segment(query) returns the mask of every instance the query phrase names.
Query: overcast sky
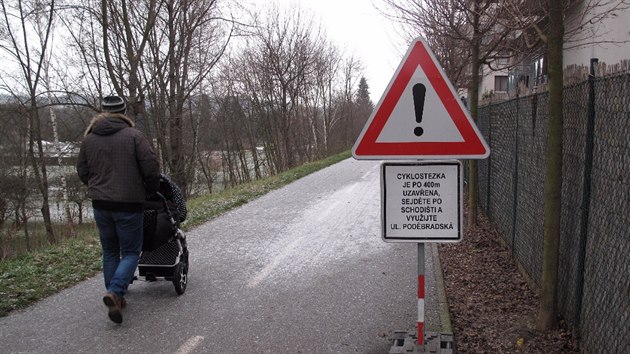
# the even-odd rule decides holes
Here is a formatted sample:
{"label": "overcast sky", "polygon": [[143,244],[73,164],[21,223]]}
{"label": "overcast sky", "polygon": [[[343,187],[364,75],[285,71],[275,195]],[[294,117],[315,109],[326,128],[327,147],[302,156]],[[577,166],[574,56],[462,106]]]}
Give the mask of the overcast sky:
{"label": "overcast sky", "polygon": [[319,21],[326,30],[328,37],[348,54],[353,53],[364,65],[366,78],[369,86],[372,100],[375,104],[379,101],[402,57],[407,49],[407,44],[395,45],[401,41],[395,31],[392,23],[383,17],[373,5],[373,0],[277,0],[281,6],[287,6],[291,4],[298,4],[302,9],[313,12],[315,23]]}

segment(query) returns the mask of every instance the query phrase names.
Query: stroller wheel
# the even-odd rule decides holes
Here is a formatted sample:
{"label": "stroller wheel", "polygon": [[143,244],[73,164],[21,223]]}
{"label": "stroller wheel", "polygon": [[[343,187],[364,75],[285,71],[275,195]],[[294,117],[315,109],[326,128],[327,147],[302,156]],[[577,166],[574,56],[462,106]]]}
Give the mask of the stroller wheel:
{"label": "stroller wheel", "polygon": [[182,261],[175,266],[173,277],[173,283],[177,294],[180,295],[184,293],[186,289],[187,283],[187,277],[188,267],[187,263]]}

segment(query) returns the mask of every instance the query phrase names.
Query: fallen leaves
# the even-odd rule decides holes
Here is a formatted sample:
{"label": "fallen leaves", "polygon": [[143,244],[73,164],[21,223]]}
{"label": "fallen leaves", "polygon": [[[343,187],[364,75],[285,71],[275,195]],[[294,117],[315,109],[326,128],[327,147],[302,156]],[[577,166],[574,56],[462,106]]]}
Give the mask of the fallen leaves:
{"label": "fallen leaves", "polygon": [[535,292],[530,289],[527,283],[519,272],[509,252],[500,240],[500,236],[486,217],[481,211],[478,224],[473,230],[467,230],[462,242],[454,244],[440,244],[439,249],[457,352],[474,353],[569,353],[579,352],[577,341],[570,333],[563,329],[544,332],[534,331],[534,320],[537,312],[538,298]]}

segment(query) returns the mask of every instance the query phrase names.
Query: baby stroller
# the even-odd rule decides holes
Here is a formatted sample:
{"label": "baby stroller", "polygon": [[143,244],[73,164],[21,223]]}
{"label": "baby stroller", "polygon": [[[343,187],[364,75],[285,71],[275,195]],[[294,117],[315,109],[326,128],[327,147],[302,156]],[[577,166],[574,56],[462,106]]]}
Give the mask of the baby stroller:
{"label": "baby stroller", "polygon": [[176,292],[179,296],[185,292],[188,278],[189,256],[184,232],[179,229],[180,222],[186,220],[187,209],[179,188],[165,175],[161,173],[159,192],[146,197],[144,214],[143,241],[143,247],[138,266],[139,276],[148,281],[155,281],[159,278],[173,282]]}

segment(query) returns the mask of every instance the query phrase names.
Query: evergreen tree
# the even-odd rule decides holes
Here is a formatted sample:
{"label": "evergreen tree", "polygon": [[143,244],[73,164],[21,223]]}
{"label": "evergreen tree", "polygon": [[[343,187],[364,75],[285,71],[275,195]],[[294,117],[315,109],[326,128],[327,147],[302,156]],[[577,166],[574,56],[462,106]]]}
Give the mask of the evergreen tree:
{"label": "evergreen tree", "polygon": [[365,77],[361,77],[356,95],[356,100],[357,106],[362,107],[369,107],[370,112],[373,108],[373,104],[370,98],[369,86]]}
{"label": "evergreen tree", "polygon": [[356,94],[355,104],[356,106],[353,128],[353,134],[356,139],[361,131],[367,120],[371,114],[374,108],[374,105],[370,98],[369,86],[365,77],[361,77]]}

